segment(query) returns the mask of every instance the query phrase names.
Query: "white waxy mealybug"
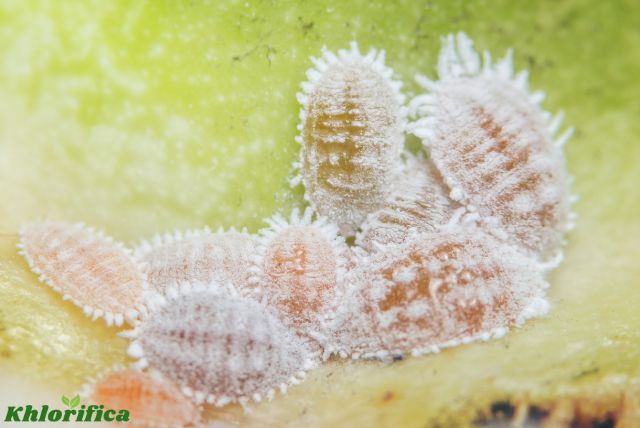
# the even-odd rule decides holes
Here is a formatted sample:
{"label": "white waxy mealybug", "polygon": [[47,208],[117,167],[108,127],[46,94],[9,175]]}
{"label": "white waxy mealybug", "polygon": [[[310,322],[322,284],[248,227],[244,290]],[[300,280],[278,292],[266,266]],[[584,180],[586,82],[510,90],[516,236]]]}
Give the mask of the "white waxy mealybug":
{"label": "white waxy mealybug", "polygon": [[163,295],[169,287],[186,282],[197,282],[208,283],[215,282],[223,284],[231,283],[239,290],[246,290],[249,276],[250,258],[255,249],[255,237],[244,231],[236,231],[233,227],[230,231],[213,233],[208,229],[183,233],[178,232],[161,236],[157,236],[149,242],[145,242],[135,249],[134,255],[140,264],[151,289]]}
{"label": "white waxy mealybug", "polygon": [[415,236],[411,241],[401,246],[393,247],[386,253],[381,252],[366,256],[359,261],[359,270],[352,273],[353,287],[334,320],[333,341],[327,344],[328,352],[363,357],[383,357],[410,352],[416,355],[475,340],[485,340],[504,334],[510,325],[523,323],[526,319],[544,314],[549,307],[544,297],[544,290],[547,286],[538,263],[511,246],[486,233],[472,223],[464,224],[452,222],[435,233],[430,232]]}
{"label": "white waxy mealybug", "polygon": [[44,221],[26,224],[22,227],[20,233],[21,238],[19,246],[32,271],[40,275],[39,279],[61,294],[65,300],[70,300],[84,310],[85,314],[96,319],[102,316],[108,325],[121,325],[125,319],[130,321],[136,318],[139,312],[144,309],[142,305],[146,284],[140,270],[129,251],[111,238],[82,225]]}
{"label": "white waxy mealybug", "polygon": [[132,370],[118,369],[100,376],[86,385],[81,396],[87,398],[89,402],[99,405],[103,405],[109,409],[126,409],[129,413],[131,422],[136,426],[157,427],[176,427],[197,426],[200,421],[200,409],[190,398],[183,395],[179,387],[157,372],[143,372]]}
{"label": "white waxy mealybug", "polygon": [[368,251],[387,251],[387,246],[404,243],[410,235],[423,232],[434,231],[440,226],[448,222],[458,205],[449,198],[447,189],[440,175],[429,160],[420,155],[416,156],[407,154],[407,159],[402,173],[394,184],[392,192],[382,208],[368,216],[356,238],[356,244]]}
{"label": "white waxy mealybug", "polygon": [[251,299],[239,296],[233,287],[221,287],[215,284],[184,284],[177,290],[170,290],[166,298],[159,296],[150,303],[150,312],[127,336],[134,339],[129,348],[129,353],[132,357],[139,358],[138,367],[148,366],[160,372],[180,386],[185,394],[198,403],[205,401],[219,406],[238,401],[242,403],[247,399],[258,401],[263,397],[272,398],[277,387],[284,393],[288,385],[298,383],[305,370],[312,368],[316,357],[306,342],[294,334],[289,327],[285,326],[273,312]]}
{"label": "white waxy mealybug", "polygon": [[277,309],[285,321],[302,334],[316,336],[321,331],[326,318],[333,313],[343,293],[344,287],[344,278],[350,251],[343,238],[339,236],[337,226],[328,222],[325,218],[314,219],[312,210],[307,208],[302,216],[294,209],[289,220],[277,215],[268,220],[269,227],[262,230],[254,265],[251,270],[253,275],[251,281],[256,291],[256,298],[264,300],[266,304]]}
{"label": "white waxy mealybug", "polygon": [[403,148],[406,110],[403,106],[404,98],[400,91],[401,83],[392,79],[393,71],[384,65],[384,51],[371,50],[364,56],[353,42],[350,50],[340,50],[337,55],[325,49],[321,58],[311,58],[316,67],[307,71],[308,82],[302,84],[303,92],[297,95],[301,106],[298,141],[301,145],[300,158],[296,164],[299,175],[292,180],[292,184],[303,183],[306,191],[305,196],[315,211],[338,224],[343,235],[350,236],[354,234],[366,215],[382,206],[387,197],[390,186],[401,165],[401,153]]}
{"label": "white waxy mealybug", "polygon": [[543,260],[550,259],[559,252],[564,234],[571,224],[569,189],[562,146],[572,133],[570,129],[554,141],[553,136],[559,127],[562,115],[552,118],[538,106],[543,98],[542,92],[528,93],[526,70],[513,77],[511,53],[493,66],[489,54],[485,53],[484,66],[466,34],[460,33],[454,38],[453,34],[445,38],[438,64],[438,82],[419,76],[418,81],[428,92],[411,100],[410,110],[420,118],[410,126],[428,150],[431,158],[451,189],[451,197],[476,210],[490,227],[500,229],[517,245]]}

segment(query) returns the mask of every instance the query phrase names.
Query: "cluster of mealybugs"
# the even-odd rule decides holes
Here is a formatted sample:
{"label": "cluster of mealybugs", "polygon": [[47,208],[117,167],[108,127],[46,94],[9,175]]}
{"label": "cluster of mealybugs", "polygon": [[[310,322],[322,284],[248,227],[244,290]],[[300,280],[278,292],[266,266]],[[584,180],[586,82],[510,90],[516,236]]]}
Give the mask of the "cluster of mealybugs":
{"label": "cluster of mealybugs", "polygon": [[[416,355],[479,339],[503,336],[508,328],[547,311],[545,273],[560,263],[563,236],[572,224],[571,201],[562,148],[571,131],[553,139],[563,117],[552,117],[539,107],[544,95],[527,91],[527,72],[513,75],[511,54],[494,64],[487,52],[482,60],[463,33],[446,37],[438,60],[437,79],[416,78],[423,92],[408,101],[384,60],[384,52],[373,50],[362,56],[354,42],[349,50],[323,51],[302,86],[299,133],[300,153],[291,183],[304,186],[307,209],[272,217],[261,232],[203,230],[163,235],[132,250],[85,226],[42,221],[22,227],[20,250],[40,278],[91,316],[119,326],[126,321],[134,327],[120,334],[130,339],[129,355],[137,360],[130,369],[117,368],[91,382],[85,391],[90,400],[131,409],[133,418],[149,426],[198,424],[201,402],[217,405],[268,398],[303,379],[305,371],[332,356],[387,359],[409,353]],[[417,135],[425,150],[416,154],[405,150],[405,135]]]}

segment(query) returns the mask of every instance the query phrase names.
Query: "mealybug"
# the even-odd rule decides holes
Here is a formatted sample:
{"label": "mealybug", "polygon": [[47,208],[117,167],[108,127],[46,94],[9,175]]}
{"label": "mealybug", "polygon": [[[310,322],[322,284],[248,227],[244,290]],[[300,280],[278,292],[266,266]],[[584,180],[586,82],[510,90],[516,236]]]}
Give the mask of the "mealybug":
{"label": "mealybug", "polygon": [[135,249],[134,256],[139,263],[151,289],[162,294],[170,287],[186,282],[198,282],[207,283],[216,282],[222,284],[232,283],[238,290],[246,289],[249,276],[250,258],[255,249],[255,237],[244,231],[239,232],[232,228],[229,232],[220,230],[214,234],[208,229],[183,233],[179,232],[157,236],[149,242],[145,242]]}
{"label": "mealybug", "polygon": [[39,279],[46,283],[76,305],[82,308],[87,316],[92,316],[94,320],[103,316],[108,325],[121,325],[125,319],[130,321],[136,318],[142,307],[142,297],[146,287],[141,271],[128,250],[111,238],[82,225],[44,221],[26,224],[21,229],[21,253],[29,263],[31,270],[40,275]]}
{"label": "mealybug", "polygon": [[276,308],[286,321],[302,334],[313,335],[321,330],[326,318],[333,313],[343,293],[345,273],[349,256],[349,249],[338,233],[337,227],[323,218],[313,219],[312,209],[307,209],[301,217],[296,209],[291,214],[289,221],[278,215],[268,220],[269,227],[262,230],[257,253],[252,270],[253,276],[251,281],[259,295],[268,305]]}
{"label": "mealybug", "polygon": [[415,156],[408,154],[405,166],[402,173],[394,184],[392,192],[383,207],[368,216],[356,238],[356,244],[368,251],[388,251],[387,246],[404,243],[410,235],[423,232],[433,232],[440,226],[448,222],[457,206],[448,196],[448,192],[440,175],[429,160],[421,156]]}
{"label": "mealybug", "polygon": [[410,126],[416,135],[421,138],[433,161],[450,188],[452,198],[478,212],[491,228],[499,229],[513,242],[535,256],[547,261],[557,254],[565,232],[571,224],[569,190],[562,147],[572,133],[570,129],[554,142],[553,135],[560,126],[562,115],[552,118],[538,106],[544,97],[541,92],[528,93],[526,71],[512,77],[512,56],[510,51],[504,59],[492,66],[490,56],[486,52],[483,66],[468,37],[461,32],[455,39],[452,34],[445,38],[438,64],[438,82],[419,76],[418,81],[428,92],[412,100],[410,110],[420,118]]}
{"label": "mealybug", "polygon": [[183,395],[177,386],[157,372],[150,373],[131,370],[119,369],[110,372],[89,383],[82,394],[83,397],[87,397],[90,402],[104,406],[109,409],[125,409],[129,412],[131,422],[136,425],[152,427],[175,427],[196,426],[200,419],[200,409],[191,399]]}
{"label": "mealybug", "polygon": [[525,319],[545,313],[548,307],[543,291],[546,286],[539,264],[516,249],[481,230],[472,224],[450,223],[437,232],[418,235],[402,246],[394,247],[388,252],[365,256],[360,262],[359,272],[353,272],[354,287],[334,320],[335,343],[328,345],[330,352],[368,357],[375,356],[381,357],[409,352],[418,354],[477,339],[486,339],[503,334],[510,325],[523,323]]}
{"label": "mealybug", "polygon": [[233,287],[223,287],[213,284],[185,284],[177,289],[169,289],[166,297],[158,295],[149,301],[150,313],[137,324],[135,329],[123,335],[134,339],[129,348],[129,353],[132,357],[139,358],[138,367],[148,366],[162,373],[182,388],[183,393],[199,403],[205,401],[220,406],[249,398],[259,401],[264,396],[270,399],[278,387],[284,392],[289,384],[298,383],[306,370],[314,366],[313,354],[306,342],[298,337],[269,310],[253,300],[239,296]]}
{"label": "mealybug", "polygon": [[301,181],[305,187],[305,197],[319,214],[338,224],[343,235],[349,236],[354,234],[366,215],[382,206],[388,195],[390,185],[400,168],[406,118],[406,110],[403,106],[404,98],[400,91],[401,83],[392,79],[393,71],[384,65],[384,52],[371,49],[367,55],[360,54],[356,44],[352,43],[350,50],[340,50],[337,55],[325,49],[321,58],[311,58],[316,67],[307,71],[308,82],[302,84],[303,92],[297,95],[301,106],[298,141],[301,145],[300,158],[296,165],[300,173],[291,183],[296,184]]}

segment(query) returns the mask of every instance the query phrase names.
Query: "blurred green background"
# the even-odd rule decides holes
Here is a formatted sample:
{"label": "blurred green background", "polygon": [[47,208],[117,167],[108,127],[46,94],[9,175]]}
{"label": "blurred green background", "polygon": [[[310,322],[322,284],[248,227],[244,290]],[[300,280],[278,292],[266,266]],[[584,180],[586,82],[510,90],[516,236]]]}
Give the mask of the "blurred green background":
{"label": "blurred green background", "polygon": [[[577,230],[570,236],[566,263],[551,277],[554,310],[547,320],[536,321],[502,341],[464,347],[386,367],[370,363],[334,363],[310,375],[311,379],[273,403],[259,406],[246,423],[282,425],[367,424],[387,426],[420,426],[449,416],[469,420],[497,396],[551,400],[559,394],[578,394],[621,378],[635,379],[640,365],[640,267],[636,260],[640,254],[640,9],[638,1],[545,0],[533,1],[244,1],[0,1],[0,272],[0,365],[54,386],[78,386],[86,376],[124,359],[124,342],[102,325],[89,323],[75,308],[38,283],[14,251],[19,224],[43,217],[66,221],[84,221],[129,244],[159,231],[209,226],[245,226],[256,232],[265,217],[301,202],[301,192],[288,189],[287,178],[298,148],[295,141],[298,107],[295,95],[311,61],[323,45],[335,50],[356,39],[363,50],[371,46],[387,50],[387,62],[405,83],[406,94],[413,94],[415,73],[433,76],[441,35],[463,29],[481,49],[489,49],[495,57],[514,47],[516,69],[529,69],[532,87],[547,92],[546,110],[565,110],[567,123],[576,127],[575,135],[566,148],[570,172],[576,177],[574,188],[582,200],[575,206],[580,216]],[[231,409],[229,419],[240,418],[238,410]],[[390,390],[394,399],[381,401]]]}
{"label": "blurred green background", "polygon": [[[298,108],[295,95],[310,63],[307,57],[318,54],[322,45],[338,50],[356,39],[364,50],[371,46],[387,49],[388,63],[406,83],[407,93],[416,89],[412,77],[417,73],[432,74],[441,34],[464,29],[482,50],[488,48],[497,56],[514,46],[518,68],[529,68],[533,87],[546,90],[548,110],[564,109],[579,133],[568,149],[571,171],[580,178],[575,189],[585,198],[598,177],[631,170],[640,145],[624,143],[637,132],[638,102],[638,78],[634,78],[639,68],[637,2],[541,1],[529,2],[495,1],[270,2],[198,1],[71,1],[0,1],[1,180],[7,201],[0,209],[0,219],[5,233],[14,230],[24,221],[43,216],[98,225],[126,241],[168,228],[210,225],[259,227],[261,220],[282,206],[288,192],[285,180],[297,149],[295,141]],[[621,200],[620,213],[639,200],[637,195]]]}

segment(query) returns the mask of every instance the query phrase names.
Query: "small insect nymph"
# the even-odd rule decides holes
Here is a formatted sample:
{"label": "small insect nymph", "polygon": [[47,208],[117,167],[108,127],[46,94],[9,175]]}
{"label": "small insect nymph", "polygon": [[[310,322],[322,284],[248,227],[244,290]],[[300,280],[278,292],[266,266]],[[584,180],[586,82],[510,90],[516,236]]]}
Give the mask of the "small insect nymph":
{"label": "small insect nymph", "polygon": [[179,232],[162,236],[157,236],[149,242],[144,242],[134,250],[134,255],[146,277],[148,283],[151,289],[161,294],[165,293],[168,288],[185,282],[193,283],[197,282],[206,283],[214,282],[224,284],[231,283],[239,290],[246,290],[248,286],[250,259],[255,250],[255,237],[244,231],[237,231],[233,228],[226,232],[222,230],[213,233],[208,229],[183,233]]}
{"label": "small insect nymph", "polygon": [[167,298],[157,295],[149,301],[150,314],[141,320],[133,330],[123,335],[134,339],[129,348],[129,354],[135,358],[139,358],[138,367],[142,368],[147,366],[160,372],[180,386],[184,393],[198,403],[205,401],[219,406],[251,398],[259,402],[263,396],[272,398],[277,387],[286,392],[287,385],[298,383],[305,370],[313,368],[315,358],[304,340],[299,338],[268,309],[253,300],[239,296],[233,286],[221,287],[216,284],[192,284],[184,283],[180,288],[168,290]]}
{"label": "small insect nymph", "polygon": [[552,258],[558,252],[564,234],[571,223],[569,205],[570,199],[562,147],[571,135],[571,129],[554,141],[553,136],[560,126],[562,115],[552,118],[538,106],[544,97],[542,92],[529,93],[527,89],[527,71],[513,77],[511,50],[504,59],[493,65],[489,54],[485,52],[484,65],[472,47],[472,41],[462,32],[454,38],[453,34],[445,38],[438,62],[438,81],[432,81],[424,77],[417,77],[418,81],[428,92],[411,100],[411,111],[420,118],[412,126],[413,132],[422,139],[434,163],[451,189],[452,198],[477,211],[490,226],[504,231],[511,241],[531,254],[544,260]]}
{"label": "small insect nymph", "polygon": [[394,184],[393,190],[383,207],[368,216],[356,238],[356,244],[368,251],[388,251],[388,245],[397,245],[405,242],[411,234],[436,231],[437,227],[448,222],[458,205],[449,198],[447,189],[442,179],[430,160],[420,156],[408,155],[402,172]]}
{"label": "small insect nymph", "polygon": [[200,409],[192,400],[182,394],[177,386],[157,372],[154,373],[123,369],[117,369],[99,377],[85,386],[82,396],[87,397],[90,402],[103,405],[107,408],[116,409],[126,409],[130,414],[131,421],[137,426],[156,427],[175,427],[196,426],[200,419]]}
{"label": "small insect nymph", "polygon": [[21,230],[21,241],[19,246],[32,271],[40,275],[39,279],[61,294],[65,300],[69,300],[83,309],[86,315],[95,318],[103,317],[108,325],[122,325],[125,319],[130,321],[136,318],[143,309],[143,294],[146,288],[144,277],[129,251],[125,247],[99,232],[79,224],[72,224],[44,221],[26,224]]}
{"label": "small insect nymph", "polygon": [[434,351],[438,348],[501,335],[513,324],[520,324],[530,317],[544,314],[548,308],[543,291],[546,286],[539,264],[509,245],[501,242],[472,224],[459,224],[454,222],[440,229],[437,233],[429,232],[416,236],[404,245],[359,260],[360,273],[354,275],[356,289],[344,303],[341,312],[335,319],[337,339],[333,352],[340,351],[344,354],[381,357],[409,352],[416,354]]}
{"label": "small insect nymph", "polygon": [[400,91],[401,83],[392,79],[393,71],[384,65],[384,51],[371,50],[366,56],[361,54],[353,42],[350,50],[340,50],[337,55],[325,49],[321,58],[311,58],[316,66],[307,72],[308,81],[302,84],[303,92],[297,95],[302,107],[300,114],[300,136],[296,139],[301,145],[300,158],[297,165],[300,174],[293,181],[294,185],[302,181],[306,189],[305,197],[319,214],[338,224],[343,235],[350,236],[354,234],[366,215],[382,206],[387,198],[390,186],[400,167],[400,156],[403,149],[406,110],[403,106],[404,98]]}
{"label": "small insect nymph", "polygon": [[313,212],[308,208],[301,217],[297,210],[293,210],[289,221],[278,215],[268,220],[269,228],[262,230],[254,265],[251,270],[253,274],[251,281],[267,304],[277,309],[291,325],[304,334],[313,334],[322,329],[323,320],[334,312],[344,289],[344,279],[349,250],[335,225],[329,223],[323,218],[313,219]]}

